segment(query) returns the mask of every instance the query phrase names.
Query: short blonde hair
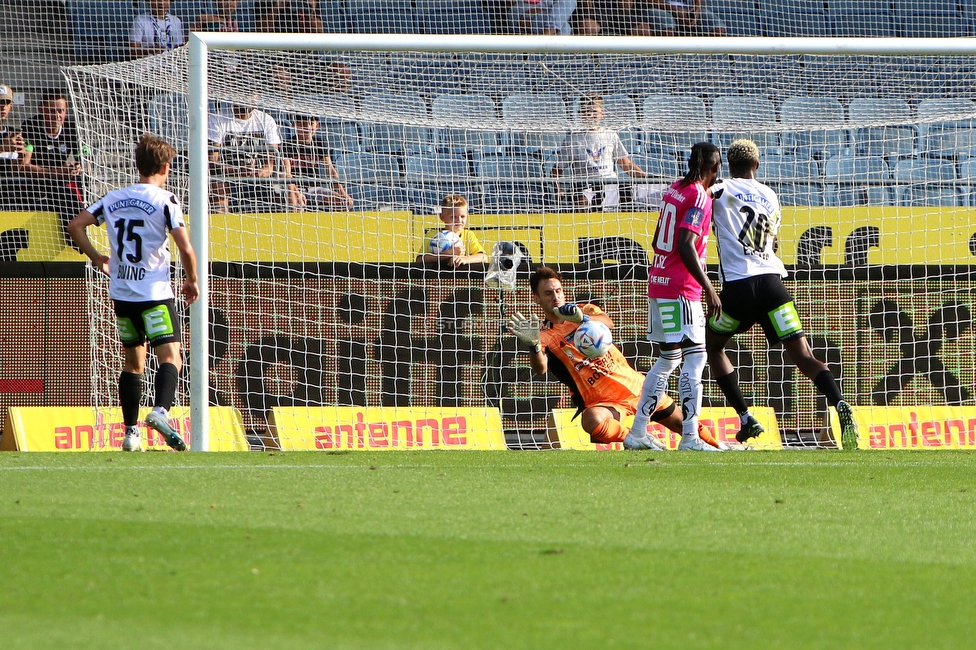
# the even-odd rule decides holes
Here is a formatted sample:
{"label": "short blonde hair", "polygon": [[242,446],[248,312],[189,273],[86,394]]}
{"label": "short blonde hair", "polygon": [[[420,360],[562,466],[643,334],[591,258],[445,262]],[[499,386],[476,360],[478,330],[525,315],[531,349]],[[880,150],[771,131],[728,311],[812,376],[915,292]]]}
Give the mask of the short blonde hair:
{"label": "short blonde hair", "polygon": [[760,155],[759,149],[755,142],[749,139],[742,139],[733,140],[727,151],[726,156],[730,172],[743,171],[749,171],[759,163]]}
{"label": "short blonde hair", "polygon": [[463,195],[451,193],[447,195],[441,200],[441,208],[463,208],[468,206],[468,201]]}

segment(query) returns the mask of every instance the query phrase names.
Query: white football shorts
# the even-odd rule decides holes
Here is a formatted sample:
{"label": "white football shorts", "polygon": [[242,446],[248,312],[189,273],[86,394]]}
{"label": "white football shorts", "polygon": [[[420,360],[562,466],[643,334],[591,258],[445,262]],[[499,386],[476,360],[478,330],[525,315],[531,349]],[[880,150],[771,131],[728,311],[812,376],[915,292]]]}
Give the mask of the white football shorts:
{"label": "white football shorts", "polygon": [[692,301],[682,297],[673,299],[667,298],[648,298],[648,340],[660,343],[681,343],[687,340],[697,344],[703,344],[705,337],[705,316],[701,301]]}

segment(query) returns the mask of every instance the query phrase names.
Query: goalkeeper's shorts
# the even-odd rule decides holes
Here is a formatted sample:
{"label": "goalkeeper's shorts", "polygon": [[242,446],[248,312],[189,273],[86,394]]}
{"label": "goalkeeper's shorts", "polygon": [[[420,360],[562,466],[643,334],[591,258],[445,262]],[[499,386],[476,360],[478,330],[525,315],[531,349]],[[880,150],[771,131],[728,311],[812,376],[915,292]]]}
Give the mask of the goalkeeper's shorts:
{"label": "goalkeeper's shorts", "polygon": [[[597,407],[602,407],[610,409],[616,413],[615,419],[620,420],[626,416],[635,414],[639,401],[639,395],[634,395],[624,401],[616,400],[611,401],[609,400],[587,405],[586,408]],[[664,393],[658,403],[655,413],[651,417],[652,421],[657,421],[654,416],[658,414],[666,415],[670,414],[670,410],[674,404],[674,400],[666,393]]]}

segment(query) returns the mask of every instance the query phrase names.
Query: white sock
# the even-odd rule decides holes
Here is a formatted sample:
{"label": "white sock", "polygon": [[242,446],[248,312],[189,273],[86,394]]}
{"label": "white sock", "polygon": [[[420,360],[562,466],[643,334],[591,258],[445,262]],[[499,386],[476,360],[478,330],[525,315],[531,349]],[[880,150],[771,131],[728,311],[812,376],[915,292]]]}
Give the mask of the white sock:
{"label": "white sock", "polygon": [[152,409],[154,413],[160,414],[168,419],[168,413],[166,409],[160,406],[157,406]]}
{"label": "white sock", "polygon": [[698,422],[702,401],[702,375],[707,359],[704,344],[683,348],[682,370],[679,379],[679,395],[681,400],[683,420],[682,427],[682,438],[698,438]]}
{"label": "white sock", "polygon": [[641,395],[631,430],[639,437],[645,434],[651,416],[655,411],[667,387],[669,377],[681,362],[681,349],[662,351],[660,355],[646,376],[641,391]]}
{"label": "white sock", "polygon": [[130,436],[133,435],[139,436],[140,432],[137,425],[130,426],[126,426],[126,435]]}

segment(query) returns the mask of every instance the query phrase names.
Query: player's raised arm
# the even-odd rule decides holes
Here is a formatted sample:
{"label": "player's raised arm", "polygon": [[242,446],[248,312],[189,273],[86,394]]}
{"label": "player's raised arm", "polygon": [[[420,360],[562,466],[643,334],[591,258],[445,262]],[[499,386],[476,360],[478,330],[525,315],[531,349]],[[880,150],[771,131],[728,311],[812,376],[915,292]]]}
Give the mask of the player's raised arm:
{"label": "player's raised arm", "polygon": [[87,210],[82,210],[68,223],[67,230],[71,238],[82,252],[91,260],[94,267],[107,276],[109,275],[109,257],[101,253],[95,248],[87,234],[87,228],[98,224],[97,218]]}

